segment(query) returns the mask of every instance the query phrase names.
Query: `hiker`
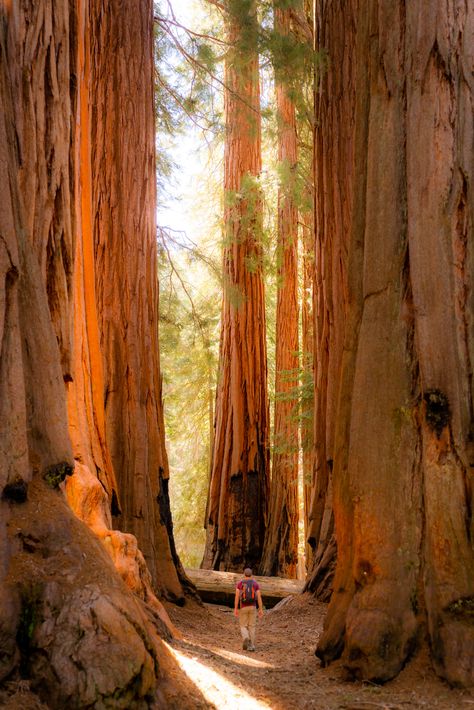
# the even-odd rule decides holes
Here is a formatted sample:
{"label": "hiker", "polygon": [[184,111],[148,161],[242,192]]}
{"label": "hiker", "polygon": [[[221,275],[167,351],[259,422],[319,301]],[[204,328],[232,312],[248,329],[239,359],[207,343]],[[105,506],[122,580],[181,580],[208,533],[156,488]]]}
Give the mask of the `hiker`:
{"label": "hiker", "polygon": [[263,607],[261,594],[259,585],[253,577],[251,568],[244,569],[244,578],[236,586],[234,613],[239,619],[240,629],[243,641],[243,650],[255,651],[255,637],[257,610],[257,602],[258,604],[258,616],[263,617]]}

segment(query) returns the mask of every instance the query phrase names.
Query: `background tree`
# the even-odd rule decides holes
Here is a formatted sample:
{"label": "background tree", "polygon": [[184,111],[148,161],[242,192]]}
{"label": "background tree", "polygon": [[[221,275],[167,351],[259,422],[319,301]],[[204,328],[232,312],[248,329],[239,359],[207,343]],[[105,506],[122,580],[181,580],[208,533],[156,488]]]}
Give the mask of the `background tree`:
{"label": "background tree", "polygon": [[[281,174],[281,182],[278,195],[277,288],[275,378],[275,395],[273,437],[273,452],[269,513],[260,574],[296,577],[298,557],[298,475],[299,423],[295,411],[296,402],[295,391],[298,381],[298,208],[296,192],[297,176],[297,144],[296,111],[280,61],[275,63],[275,83],[278,141],[278,157]],[[281,43],[280,53],[284,53],[284,47],[291,46],[290,31],[290,13],[288,8],[282,9],[275,2],[274,12],[275,39]]]}
{"label": "background tree", "polygon": [[160,230],[160,344],[163,368],[163,388],[168,449],[171,470],[170,491],[176,544],[184,564],[190,567],[199,567],[204,549],[205,535],[203,524],[207,495],[214,430],[214,412],[219,330],[219,306],[222,284],[217,275],[220,270],[220,263],[214,265],[205,252],[180,235]]}
{"label": "background tree", "polygon": [[262,272],[261,231],[262,227],[261,200],[256,180],[261,167],[260,113],[256,6],[253,0],[242,2],[231,0],[225,3],[226,37],[229,44],[225,65],[225,110],[226,124],[224,168],[225,214],[225,238],[223,258],[224,293],[223,297],[214,447],[206,519],[208,535],[202,567],[217,569],[241,569],[242,565],[258,566],[262,554],[268,491],[268,418],[264,291]]}
{"label": "background tree", "polygon": [[[306,570],[311,566],[313,555],[313,549],[308,543],[312,492],[313,488],[314,462],[314,328],[313,301],[314,279],[314,212],[307,209],[301,212],[301,265],[302,272],[301,295],[301,374],[300,378],[302,391],[300,437],[301,437],[303,482],[302,488],[304,525],[305,555]],[[312,190],[309,195],[312,199]]]}
{"label": "background tree", "polygon": [[334,591],[317,653],[325,664],[341,654],[345,666],[353,676],[382,681],[394,676],[405,663],[426,624],[436,671],[453,684],[471,685],[474,680],[474,629],[468,618],[474,596],[473,520],[471,502],[472,422],[470,362],[473,343],[468,326],[472,272],[470,249],[473,165],[472,89],[463,68],[472,64],[474,6],[447,6],[442,2],[387,3],[373,1],[370,6],[345,4],[342,23],[330,14],[329,34],[356,27],[355,101],[346,118],[355,117],[353,194],[348,264],[348,309],[334,447],[334,505],[338,551]]}
{"label": "background tree", "polygon": [[[176,544],[184,564],[199,568],[204,549],[206,534],[203,528],[214,432],[214,412],[219,333],[220,300],[222,285],[220,240],[222,228],[223,194],[223,132],[222,119],[223,105],[221,64],[217,61],[225,46],[222,18],[216,9],[203,2],[192,4],[183,23],[171,4],[155,7],[157,41],[155,59],[157,132],[159,168],[159,219],[160,339],[167,446],[171,471],[170,494]],[[184,172],[177,168],[183,158],[188,166]]]}

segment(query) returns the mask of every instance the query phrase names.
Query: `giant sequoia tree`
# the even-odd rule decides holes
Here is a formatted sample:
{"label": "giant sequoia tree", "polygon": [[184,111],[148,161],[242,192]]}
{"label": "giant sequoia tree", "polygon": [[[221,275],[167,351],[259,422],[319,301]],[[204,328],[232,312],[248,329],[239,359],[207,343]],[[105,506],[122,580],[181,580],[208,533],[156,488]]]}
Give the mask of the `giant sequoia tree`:
{"label": "giant sequoia tree", "polygon": [[113,3],[91,2],[90,74],[91,122],[93,232],[95,263],[95,288],[104,378],[102,395],[105,413],[105,430],[112,463],[121,493],[119,506],[113,510],[115,526],[136,536],[157,590],[174,599],[182,597],[182,590],[176,567],[184,582],[182,570],[174,550],[168,496],[168,464],[164,440],[158,334],[158,295],[155,205],[155,179],[153,93],[153,2],[127,3],[118,9]]}
{"label": "giant sequoia tree", "polygon": [[[153,96],[153,28],[152,3],[140,3],[140,12],[131,4],[119,11],[109,2],[105,11],[102,3],[90,1],[80,7],[77,53],[77,108],[79,119],[75,135],[77,185],[73,215],[81,238],[77,240],[73,274],[74,291],[74,353],[69,398],[70,429],[76,463],[76,475],[67,485],[68,498],[75,512],[103,538],[118,567],[136,591],[143,586],[145,565],[133,537],[110,531],[113,515],[116,526],[125,533],[135,533],[158,592],[175,600],[184,597],[173,556],[172,530],[168,529],[169,511],[166,485],[167,467],[161,406],[161,391],[157,335],[157,283],[154,211],[155,195]],[[128,125],[128,130],[117,130],[120,125]]]}
{"label": "giant sequoia tree", "polygon": [[[150,575],[133,535],[111,530],[112,512],[118,514],[132,492],[133,482],[116,478],[110,444],[113,424],[106,423],[103,361],[101,283],[96,270],[97,244],[110,236],[99,229],[101,209],[106,211],[111,191],[98,189],[99,171],[92,163],[106,133],[120,137],[99,165],[106,176],[119,172],[130,190],[114,197],[113,209],[128,214],[136,228],[127,230],[131,255],[145,246],[148,258],[133,274],[140,287],[137,300],[152,298],[145,322],[127,312],[133,298],[123,289],[121,323],[130,316],[129,330],[138,339],[154,341],[156,329],[156,268],[154,252],[154,190],[152,108],[152,4],[129,2],[126,19],[121,3],[107,3],[83,1],[46,0],[40,3],[2,4],[0,14],[0,168],[5,189],[0,211],[1,300],[0,431],[2,466],[0,595],[2,602],[0,679],[17,667],[54,706],[147,703],[154,694],[162,649],[156,632],[166,633],[167,617],[152,590]],[[159,371],[156,360],[133,358],[119,349],[106,365],[120,369],[129,381],[137,376],[144,384],[135,413],[145,410],[155,432],[161,432]],[[105,103],[120,104],[120,91],[128,91],[128,103],[140,103],[141,118],[148,129],[142,136],[145,170],[125,160],[118,115],[105,110]],[[139,81],[105,83],[107,72],[97,73],[99,24],[106,15],[111,20],[102,47],[119,44],[130,70],[140,64]],[[163,589],[182,596],[170,554],[161,556],[153,546],[158,534],[169,551],[165,507],[161,508],[159,525],[149,524],[156,576],[162,572]],[[162,432],[149,442],[156,448],[140,472],[154,500],[160,464],[165,471]],[[71,506],[102,542],[71,511],[57,486],[71,473],[66,491]],[[126,119],[126,131],[135,146],[141,123]],[[69,420],[72,448],[67,429],[66,386],[69,390]],[[93,117],[93,107],[104,99],[104,108]],[[170,566],[175,578],[167,587]],[[133,443],[137,436],[132,429],[127,434]],[[124,21],[135,33],[122,31]],[[112,114],[115,125],[105,125]],[[142,357],[149,344],[141,345]],[[110,239],[111,253],[117,245]]]}
{"label": "giant sequoia tree", "polygon": [[[261,574],[296,577],[298,554],[298,423],[295,391],[298,383],[298,248],[298,209],[296,195],[297,148],[296,111],[285,75],[277,63],[275,67],[277,121],[278,129],[278,157],[281,168],[282,178],[278,198],[278,240],[277,255],[278,267],[275,370],[274,447],[268,524],[265,537],[264,552],[260,568]],[[283,41],[288,41],[290,33],[290,13],[288,8],[281,9],[276,5],[274,9],[276,35]]]}
{"label": "giant sequoia tree", "polygon": [[[385,2],[354,3],[322,3],[321,20],[338,47],[355,45],[352,60],[339,64],[352,101],[345,112],[327,118],[328,136],[344,116],[350,149],[351,120],[354,116],[353,159],[349,151],[343,165],[330,150],[320,157],[324,170],[347,176],[345,195],[351,216],[348,250],[348,295],[336,288],[339,303],[348,303],[335,431],[329,451],[334,461],[334,502],[338,555],[333,597],[317,653],[326,664],[342,654],[346,668],[355,676],[383,681],[395,675],[405,663],[426,625],[436,671],[452,683],[474,683],[474,628],[470,619],[474,595],[472,488],[472,449],[473,427],[471,366],[474,346],[472,330],[473,96],[469,70],[473,64],[474,5],[461,2]],[[334,212],[331,202],[318,204],[318,222],[324,222]]]}
{"label": "giant sequoia tree", "polygon": [[329,60],[316,77],[315,92],[314,155],[314,226],[315,230],[313,311],[314,317],[314,464],[312,491],[308,514],[307,538],[312,551],[312,567],[307,586],[325,599],[330,595],[335,556],[335,544],[333,536],[332,487],[332,472],[335,455],[334,442],[338,411],[337,407],[344,340],[344,329],[347,316],[347,256],[349,235],[353,218],[355,78],[355,4],[342,2],[317,2],[315,8],[315,48],[327,53]]}
{"label": "giant sequoia tree", "polygon": [[225,107],[226,127],[224,167],[225,211],[225,229],[223,263],[224,294],[222,312],[219,373],[216,403],[215,432],[206,520],[207,538],[203,567],[217,569],[240,569],[243,564],[258,565],[262,554],[268,489],[268,417],[264,293],[261,239],[262,221],[260,193],[256,183],[261,167],[260,110],[258,64],[256,3],[252,0],[241,2],[231,0],[225,3],[227,39],[229,43],[225,67]]}

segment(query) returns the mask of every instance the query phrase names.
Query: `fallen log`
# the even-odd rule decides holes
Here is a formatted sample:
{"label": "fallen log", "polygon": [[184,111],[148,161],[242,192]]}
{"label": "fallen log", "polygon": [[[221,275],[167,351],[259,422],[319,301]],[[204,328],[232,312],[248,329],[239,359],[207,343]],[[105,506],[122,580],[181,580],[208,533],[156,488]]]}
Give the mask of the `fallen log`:
{"label": "fallen log", "polygon": [[[236,584],[243,578],[243,574],[187,568],[186,573],[196,587],[203,602],[233,606],[234,602]],[[269,609],[283,599],[291,595],[301,594],[305,581],[285,579],[276,577],[254,576],[260,587],[264,606]]]}

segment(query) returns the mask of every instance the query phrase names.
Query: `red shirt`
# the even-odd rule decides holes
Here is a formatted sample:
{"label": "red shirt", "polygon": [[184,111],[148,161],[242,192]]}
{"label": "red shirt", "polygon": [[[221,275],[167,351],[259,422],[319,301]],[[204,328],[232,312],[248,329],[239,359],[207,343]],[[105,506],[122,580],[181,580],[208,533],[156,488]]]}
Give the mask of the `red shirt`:
{"label": "red shirt", "polygon": [[[253,601],[243,602],[245,601],[240,600],[241,607],[256,606],[257,604],[257,592],[260,588],[258,584],[255,579],[249,578],[245,578],[248,579],[252,579],[253,584],[255,593],[255,597]],[[241,580],[236,586],[236,587],[241,593],[243,586],[243,581],[245,580]]]}

